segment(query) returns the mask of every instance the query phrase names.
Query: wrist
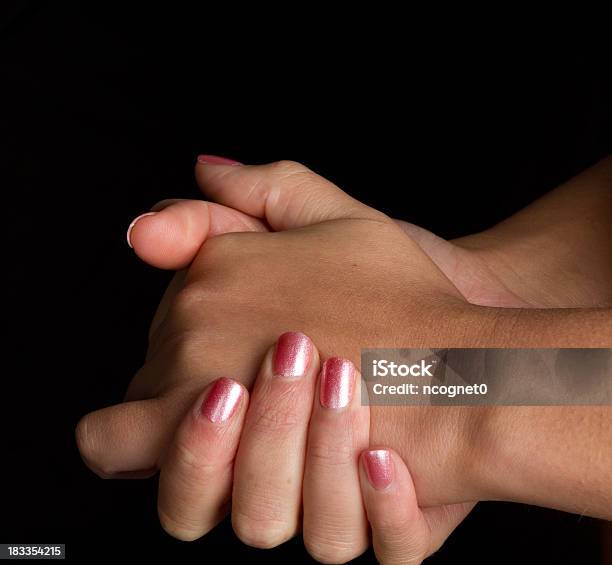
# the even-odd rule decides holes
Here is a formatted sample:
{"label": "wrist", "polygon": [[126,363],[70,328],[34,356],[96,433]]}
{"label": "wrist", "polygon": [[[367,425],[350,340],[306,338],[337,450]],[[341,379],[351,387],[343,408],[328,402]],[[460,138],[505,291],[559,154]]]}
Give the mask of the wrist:
{"label": "wrist", "polygon": [[606,406],[494,406],[479,410],[474,420],[469,475],[473,494],[479,500],[501,500],[535,505],[607,519],[612,519],[612,489],[609,479],[612,457],[607,449],[602,450],[601,445],[608,445],[611,438],[610,425],[611,408]]}
{"label": "wrist", "polygon": [[609,283],[612,267],[607,258],[609,254],[609,242],[612,235],[611,206],[612,158],[607,158],[597,165],[508,219],[480,233],[456,239],[452,243],[471,255],[511,292],[532,307],[597,307],[612,305],[612,293]]}
{"label": "wrist", "polygon": [[510,435],[507,423],[513,421],[511,414],[515,407],[499,406],[479,406],[466,409],[470,412],[468,431],[464,442],[463,459],[466,470],[466,487],[472,495],[474,500],[482,501],[491,500],[508,500],[509,489],[507,484],[508,476],[516,474],[514,467],[516,460],[513,451],[513,442],[509,441]]}

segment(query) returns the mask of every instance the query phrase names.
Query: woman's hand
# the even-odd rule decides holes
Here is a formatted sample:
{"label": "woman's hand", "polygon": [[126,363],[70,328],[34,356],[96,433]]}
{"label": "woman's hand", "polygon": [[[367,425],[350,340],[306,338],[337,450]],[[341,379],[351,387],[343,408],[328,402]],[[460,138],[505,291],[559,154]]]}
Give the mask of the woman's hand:
{"label": "woman's hand", "polygon": [[232,523],[237,536],[247,544],[263,548],[274,547],[288,540],[302,529],[306,548],[315,559],[325,563],[343,563],[360,555],[369,545],[368,520],[371,527],[376,555],[382,564],[419,562],[436,550],[471,508],[471,504],[419,509],[410,473],[399,456],[388,449],[369,449],[369,412],[360,400],[360,375],[350,360],[334,357],[321,360],[313,343],[303,333],[291,332],[282,335],[265,356],[250,396],[241,384],[228,378],[221,378],[209,385],[183,420],[162,463],[159,487],[159,516],[164,529],[177,538],[185,540],[197,539],[215,526],[231,503]]}
{"label": "woman's hand", "polygon": [[[612,265],[608,243],[612,236],[612,157],[608,157],[503,222],[483,232],[449,242],[416,225],[396,219],[398,224],[410,236],[470,303],[483,306],[544,308],[612,306],[612,291],[608,282],[612,276]],[[199,200],[166,200],[155,205],[152,211],[137,218],[128,229],[128,244],[131,234],[136,253],[149,264],[162,268],[181,269],[189,265],[206,239],[222,233],[244,231],[268,231],[268,225],[261,219],[245,214],[242,208],[254,210],[252,192],[246,191],[233,201],[237,209]],[[201,156],[196,167],[196,177],[204,194],[214,195],[218,190],[209,181],[204,167],[220,163],[239,163],[211,156]]]}

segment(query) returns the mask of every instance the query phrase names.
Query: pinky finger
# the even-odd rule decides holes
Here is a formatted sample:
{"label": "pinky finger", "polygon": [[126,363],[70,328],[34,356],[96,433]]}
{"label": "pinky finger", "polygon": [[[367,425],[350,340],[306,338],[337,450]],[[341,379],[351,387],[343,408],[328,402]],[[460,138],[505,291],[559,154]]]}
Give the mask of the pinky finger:
{"label": "pinky finger", "polygon": [[361,456],[360,479],[362,494],[372,532],[374,550],[378,561],[384,565],[403,565],[420,563],[438,548],[471,509],[471,505],[455,505],[421,510],[418,505],[414,486],[410,473],[399,455],[389,449],[376,449],[363,452]]}

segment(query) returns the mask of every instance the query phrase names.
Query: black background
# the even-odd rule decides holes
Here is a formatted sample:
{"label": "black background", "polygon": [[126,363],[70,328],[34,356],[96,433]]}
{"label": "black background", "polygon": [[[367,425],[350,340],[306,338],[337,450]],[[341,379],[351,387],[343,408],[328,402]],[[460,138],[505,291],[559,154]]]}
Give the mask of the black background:
{"label": "black background", "polygon": [[[310,562],[298,539],[270,552],[243,547],[226,523],[200,541],[190,544],[175,541],[161,531],[155,515],[156,481],[101,481],[80,462],[73,438],[74,425],[85,412],[119,401],[146,350],[146,328],[170,275],[139,263],[124,242],[128,221],[164,197],[198,197],[192,173],[197,153],[221,154],[250,164],[284,158],[299,160],[373,206],[451,238],[482,229],[523,206],[611,151],[612,125],[609,45],[593,41],[577,48],[568,32],[529,45],[521,29],[505,35],[493,26],[482,37],[441,25],[440,20],[354,10],[337,18],[327,14],[248,11],[243,5],[184,7],[105,3],[2,2],[0,46],[1,105],[0,166],[3,212],[5,358],[1,392],[0,542],[66,542],[69,558],[85,562],[121,554],[184,562],[287,562]],[[518,505],[481,503],[431,562],[599,563],[602,559],[600,525],[596,520]]]}

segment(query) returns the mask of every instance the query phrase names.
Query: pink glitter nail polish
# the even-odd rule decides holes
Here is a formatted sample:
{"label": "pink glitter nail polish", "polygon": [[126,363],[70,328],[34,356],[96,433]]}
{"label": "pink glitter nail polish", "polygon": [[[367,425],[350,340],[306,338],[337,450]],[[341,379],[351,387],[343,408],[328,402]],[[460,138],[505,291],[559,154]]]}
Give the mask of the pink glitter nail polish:
{"label": "pink glitter nail polish", "polygon": [[287,332],[278,338],[274,356],[273,365],[275,374],[284,377],[299,377],[305,374],[312,356],[312,343],[307,336],[299,332]]}
{"label": "pink glitter nail polish", "polygon": [[229,378],[219,378],[213,385],[202,404],[201,413],[213,423],[222,423],[226,421],[231,417],[239,403],[242,393],[242,389],[241,385]]}
{"label": "pink glitter nail polish", "polygon": [[197,158],[198,163],[206,164],[219,165],[241,165],[243,164],[232,159],[227,158],[219,156],[211,155],[199,155]]}
{"label": "pink glitter nail polish", "polygon": [[321,405],[326,408],[337,409],[347,407],[352,399],[354,384],[354,367],[352,363],[345,359],[335,357],[326,360],[323,366],[321,374],[320,399]]}
{"label": "pink glitter nail polish", "polygon": [[372,450],[365,452],[363,457],[367,476],[369,481],[373,487],[379,490],[387,488],[391,483],[393,479],[393,465],[389,450]]}

